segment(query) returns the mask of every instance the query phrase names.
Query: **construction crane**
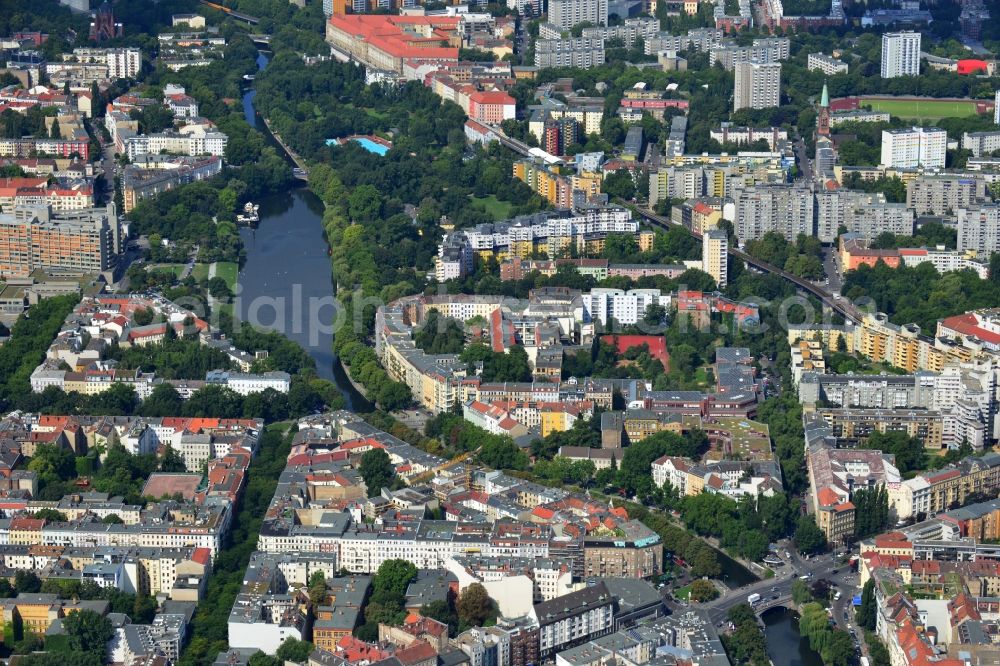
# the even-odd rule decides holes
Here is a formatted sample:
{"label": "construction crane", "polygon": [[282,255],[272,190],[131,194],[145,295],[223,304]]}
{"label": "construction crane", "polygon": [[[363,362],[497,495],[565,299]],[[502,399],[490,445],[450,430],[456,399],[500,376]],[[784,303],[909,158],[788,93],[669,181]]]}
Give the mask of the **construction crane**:
{"label": "construction crane", "polygon": [[[457,455],[447,462],[433,468],[412,478],[409,485],[415,485],[429,480],[441,472],[451,468],[468,460],[478,453],[482,449],[479,447],[474,450]],[[465,486],[471,488],[471,467],[466,469],[465,480]]]}

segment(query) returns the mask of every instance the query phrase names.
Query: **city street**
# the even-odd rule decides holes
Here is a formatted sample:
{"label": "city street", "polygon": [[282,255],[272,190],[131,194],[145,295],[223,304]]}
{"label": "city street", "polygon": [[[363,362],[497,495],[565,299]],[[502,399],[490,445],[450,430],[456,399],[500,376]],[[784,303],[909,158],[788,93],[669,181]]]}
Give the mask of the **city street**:
{"label": "city street", "polygon": [[811,181],[813,177],[813,169],[812,162],[808,156],[806,145],[802,139],[798,139],[793,145],[793,149],[795,153],[800,172],[800,177],[807,181]]}
{"label": "city street", "polygon": [[837,256],[837,248],[835,245],[828,248],[824,248],[824,254],[823,265],[825,274],[830,282],[825,286],[827,290],[832,293],[840,293],[843,280]]}
{"label": "city street", "polygon": [[800,556],[793,550],[789,549],[790,558],[783,558],[788,563],[784,566],[777,568],[775,577],[759,581],[733,590],[717,599],[698,606],[707,610],[713,622],[717,624],[724,621],[729,609],[741,603],[745,603],[750,595],[757,593],[761,594],[762,602],[778,597],[778,598],[790,596],[792,582],[804,575],[809,575],[809,585],[821,579],[829,580],[841,593],[841,598],[832,604],[839,625],[843,625],[843,612],[850,602],[851,597],[856,593],[857,574],[846,565],[839,565],[837,556],[831,553],[816,556],[807,560]]}

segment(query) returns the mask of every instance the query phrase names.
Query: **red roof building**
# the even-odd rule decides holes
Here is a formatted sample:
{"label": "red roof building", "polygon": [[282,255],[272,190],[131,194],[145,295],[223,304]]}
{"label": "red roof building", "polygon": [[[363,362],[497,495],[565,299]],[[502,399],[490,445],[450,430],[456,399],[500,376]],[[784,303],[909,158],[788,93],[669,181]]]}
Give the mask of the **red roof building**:
{"label": "red roof building", "polygon": [[503,120],[515,118],[516,101],[504,91],[476,91],[469,94],[469,104],[468,115],[471,119],[495,125],[499,125]]}
{"label": "red roof building", "polygon": [[967,75],[979,73],[988,73],[988,64],[986,61],[977,59],[964,59],[957,62],[957,72],[962,75]]}
{"label": "red roof building", "polygon": [[458,61],[458,48],[451,45],[453,38],[458,39],[459,17],[424,16],[360,15],[335,15],[329,19],[325,40],[335,48],[350,55],[370,67],[402,74],[403,60],[408,59],[445,63]]}
{"label": "red roof building", "polygon": [[997,321],[1000,317],[1000,312],[992,311],[985,311],[981,312],[969,312],[944,319],[938,322],[937,336],[955,336],[976,338],[994,348],[1000,348],[1000,332],[998,332]]}

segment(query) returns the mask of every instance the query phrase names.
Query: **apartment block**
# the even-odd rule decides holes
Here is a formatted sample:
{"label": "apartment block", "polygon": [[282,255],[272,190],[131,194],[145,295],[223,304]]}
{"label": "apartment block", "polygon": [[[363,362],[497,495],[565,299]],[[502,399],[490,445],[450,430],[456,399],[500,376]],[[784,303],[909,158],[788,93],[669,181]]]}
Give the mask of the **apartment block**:
{"label": "apartment block", "polygon": [[889,492],[890,507],[900,519],[910,518],[918,514],[931,515],[945,511],[954,504],[964,504],[970,496],[990,496],[1000,490],[1000,456],[991,452],[981,457],[969,458],[953,465],[933,472],[927,472],[905,481]]}
{"label": "apartment block", "polygon": [[[634,43],[639,39],[647,40],[656,37],[660,31],[660,23],[658,19],[647,17],[638,17],[636,18],[626,18],[620,25],[603,27],[599,26],[587,27],[582,30],[581,36],[585,38],[594,38],[606,40],[613,39],[621,39],[627,48],[631,48]],[[602,3],[603,0],[596,0]],[[577,0],[568,0],[572,2]]]}
{"label": "apartment block", "polygon": [[659,575],[663,569],[663,545],[658,536],[642,523],[634,520],[622,523],[618,527],[618,533],[613,535],[591,534],[584,538],[584,552],[583,565],[585,577],[646,578]]}
{"label": "apartment block", "polygon": [[755,39],[751,46],[744,46],[728,45],[709,48],[709,58],[710,66],[720,62],[727,71],[732,71],[739,62],[772,63],[787,60],[790,54],[790,40],[786,37],[775,37],[773,38]]}
{"label": "apartment block", "polygon": [[37,269],[58,269],[94,274],[111,269],[121,248],[121,230],[113,204],[106,209],[89,209],[55,212],[49,206],[16,208],[10,213],[0,213],[0,277],[26,277]]}
{"label": "apartment block", "polygon": [[828,76],[832,76],[836,74],[845,73],[848,71],[848,65],[842,61],[822,53],[810,53],[807,57],[807,69],[810,71],[820,71]]}
{"label": "apartment block", "polygon": [[734,112],[744,108],[759,109],[780,106],[781,62],[763,63],[743,61],[734,65],[735,76],[734,95]]}
{"label": "apartment block", "polygon": [[712,229],[704,233],[702,239],[702,270],[714,278],[719,289],[723,287],[728,283],[728,237],[725,231],[718,229]]}
{"label": "apartment block", "polygon": [[684,51],[688,50],[707,51],[711,48],[721,46],[725,34],[722,29],[714,28],[697,28],[688,31],[685,35],[673,35],[661,31],[656,37],[646,41],[645,46],[645,54],[650,55],[656,54],[662,51]]}
{"label": "apartment block", "polygon": [[721,144],[749,145],[761,140],[766,141],[771,152],[777,150],[779,143],[788,140],[787,130],[775,127],[764,128],[736,127],[728,123],[722,123],[719,129],[713,129],[710,133],[710,139],[714,140]]}
{"label": "apartment block", "polygon": [[916,32],[883,33],[882,45],[881,77],[884,79],[902,76],[915,76],[919,74],[920,68],[921,34]]}
{"label": "apartment block", "polygon": [[[975,449],[981,449],[991,437],[995,426],[996,400],[994,396],[997,384],[996,371],[951,364],[941,373],[923,371],[910,375],[881,376],[843,375],[803,373],[799,386],[800,401],[805,405],[828,404],[843,408],[889,410],[895,412],[875,419],[871,414],[867,421],[879,420],[891,424],[893,418],[898,418],[897,429],[904,429],[903,421],[912,422],[904,428],[921,432],[928,448],[958,448],[965,441]],[[940,436],[937,427],[921,430],[920,418],[910,419],[906,412],[915,408],[937,413],[928,415],[940,422]],[[860,436],[866,436],[862,428]]]}
{"label": "apartment block", "polygon": [[562,29],[567,30],[580,23],[588,22],[598,26],[606,26],[608,22],[608,0],[551,0],[548,4],[548,22]]}
{"label": "apartment block", "polygon": [[612,632],[614,599],[603,582],[599,582],[593,585],[550,601],[536,604],[533,609],[533,615],[537,620],[539,627],[539,654],[543,659],[559,652]]}
{"label": "apartment block", "polygon": [[445,236],[438,249],[438,254],[435,265],[435,276],[438,282],[444,282],[451,279],[459,279],[470,273],[473,267],[473,255],[471,246],[465,236],[460,233],[452,233]]}
{"label": "apartment block", "polygon": [[147,135],[130,136],[124,143],[124,150],[131,160],[135,160],[141,156],[167,153],[176,155],[199,156],[204,155],[223,156],[229,138],[220,131],[208,131],[200,125],[190,125],[177,132],[171,131]]}
{"label": "apartment block", "polygon": [[[555,214],[543,213],[518,217],[505,221],[478,225],[463,232],[477,258],[483,260],[495,257],[500,261],[509,257],[527,258],[534,252],[541,251],[553,258],[566,254],[572,246],[579,255],[598,254],[603,248],[604,240],[609,233],[627,233],[639,235],[639,226],[627,208],[613,207],[578,208],[574,211],[564,210]],[[532,174],[532,163],[516,162],[515,167],[515,178],[522,174],[530,180]]]}
{"label": "apartment block", "polygon": [[972,151],[973,157],[982,157],[991,155],[995,151],[1000,150],[1000,131],[990,131],[986,132],[963,132],[961,144],[963,149]]}
{"label": "apartment block", "polygon": [[906,205],[919,215],[955,216],[960,209],[968,208],[986,197],[986,184],[984,179],[944,175],[921,175],[908,181]]}
{"label": "apartment block", "polygon": [[881,166],[897,168],[944,168],[947,145],[947,134],[943,129],[914,127],[909,129],[882,130]]}
{"label": "apartment block", "polygon": [[794,241],[799,234],[814,235],[814,198],[811,190],[799,186],[782,185],[741,188],[734,195],[736,211],[735,228],[736,234],[741,243],[754,239],[758,239],[769,232],[778,232],[790,241]]}
{"label": "apartment block", "polygon": [[142,200],[173,189],[189,183],[209,178],[221,172],[222,162],[221,157],[195,158],[181,158],[148,154],[139,158],[137,163],[126,165],[122,175],[122,186],[124,201],[124,213],[128,213]]}
{"label": "apartment block", "polygon": [[698,166],[685,166],[679,167],[667,166],[649,172],[649,194],[651,206],[662,200],[677,199],[693,199],[705,196],[721,197],[726,195],[727,170],[722,168]]}
{"label": "apartment block", "polygon": [[636,324],[645,314],[648,307],[656,305],[669,305],[670,297],[657,289],[641,289],[625,290],[606,288],[596,288],[587,293],[581,295],[585,314],[590,320],[599,322],[604,326],[609,326],[614,322],[620,325],[629,325]]}
{"label": "apartment block", "polygon": [[[535,45],[535,55],[534,66],[540,68],[547,68],[570,67],[586,69],[602,65],[605,61],[604,39],[575,38],[574,39],[554,40],[536,40]],[[569,0],[574,3],[579,0]]]}
{"label": "apartment block", "polygon": [[960,251],[968,251],[975,252],[978,257],[989,257],[992,253],[1000,251],[1000,204],[983,203],[965,208],[957,209],[958,225],[958,237],[957,246]]}

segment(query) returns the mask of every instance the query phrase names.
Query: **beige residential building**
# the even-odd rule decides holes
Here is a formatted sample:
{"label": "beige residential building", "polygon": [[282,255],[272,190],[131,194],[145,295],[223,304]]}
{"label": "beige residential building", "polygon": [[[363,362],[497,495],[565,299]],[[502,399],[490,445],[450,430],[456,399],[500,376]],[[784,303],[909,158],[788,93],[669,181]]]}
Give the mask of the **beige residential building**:
{"label": "beige residential building", "polygon": [[720,229],[712,229],[704,233],[702,240],[703,247],[702,254],[702,270],[714,278],[718,287],[722,289],[728,282],[728,238],[726,232]]}

